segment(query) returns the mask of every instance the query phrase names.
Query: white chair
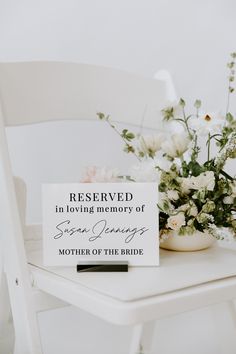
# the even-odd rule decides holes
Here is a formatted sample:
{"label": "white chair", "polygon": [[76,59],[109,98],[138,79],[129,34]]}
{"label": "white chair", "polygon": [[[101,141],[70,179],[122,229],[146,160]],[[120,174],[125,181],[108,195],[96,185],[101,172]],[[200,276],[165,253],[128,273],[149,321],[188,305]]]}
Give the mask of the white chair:
{"label": "white chair", "polygon": [[[40,226],[24,226],[24,220],[25,198],[25,186],[16,180],[16,194],[10,162],[4,126],[34,123],[60,119],[93,119],[97,111],[104,111],[110,113],[114,120],[132,124],[139,124],[144,113],[146,125],[151,128],[161,127],[160,110],[166,102],[175,98],[173,87],[168,86],[168,74],[163,74],[156,80],[142,78],[116,70],[77,64],[53,63],[36,63],[25,63],[0,64],[0,95],[2,110],[0,120],[0,152],[1,234],[3,266],[7,281],[15,330],[15,347],[14,354],[42,354],[37,318],[37,312],[66,304],[72,304],[109,322],[119,325],[134,325],[134,333],[131,343],[129,354],[138,353],[141,344],[146,351],[151,348],[154,320],[222,302],[228,302],[231,315],[235,314],[232,300],[236,297],[236,259],[234,251],[216,247],[205,251],[187,254],[161,251],[161,266],[154,268],[131,268],[127,274],[78,274],[70,267],[45,267],[42,262],[42,250],[37,237],[41,232]],[[5,302],[4,297],[5,292],[1,290],[1,298],[0,304]],[[10,314],[5,311],[5,322]]]}
{"label": "white chair", "polygon": [[[96,119],[96,112],[100,111],[109,112],[114,120],[139,126],[144,117],[144,125],[150,128],[161,129],[160,111],[166,103],[174,99],[173,89],[169,78],[153,79],[144,78],[117,70],[87,65],[55,62],[31,62],[29,63],[0,63],[0,100],[1,104],[0,123],[0,150],[1,158],[0,173],[1,203],[1,242],[2,248],[1,259],[8,286],[15,331],[15,354],[42,353],[37,322],[37,312],[69,303],[91,311],[92,307],[96,315],[109,319],[109,304],[100,295],[85,292],[80,286],[75,286],[71,279],[65,280],[50,273],[50,271],[41,269],[40,276],[44,285],[40,287],[40,279],[35,277],[39,270],[36,264],[26,254],[25,243],[32,252],[32,238],[36,239],[34,243],[38,244],[37,236],[41,230],[37,227],[25,227],[25,218],[26,190],[24,183],[17,178],[14,183],[5,131],[5,127],[25,124],[29,124],[54,120],[87,120]],[[1,325],[7,322],[9,317],[9,309],[6,302],[6,285],[4,279],[1,280],[0,307],[2,303]],[[103,304],[108,311],[105,316]],[[27,240],[27,234],[31,241]]]}

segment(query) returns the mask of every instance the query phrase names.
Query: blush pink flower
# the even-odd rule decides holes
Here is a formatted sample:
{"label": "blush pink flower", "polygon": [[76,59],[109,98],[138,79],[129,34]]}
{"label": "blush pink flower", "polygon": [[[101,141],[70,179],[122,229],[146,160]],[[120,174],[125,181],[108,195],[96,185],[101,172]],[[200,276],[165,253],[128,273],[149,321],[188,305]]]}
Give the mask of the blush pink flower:
{"label": "blush pink flower", "polygon": [[91,166],[86,169],[84,173],[80,182],[85,183],[103,183],[120,182],[120,180],[117,169],[109,169],[104,167],[102,168],[95,166]]}

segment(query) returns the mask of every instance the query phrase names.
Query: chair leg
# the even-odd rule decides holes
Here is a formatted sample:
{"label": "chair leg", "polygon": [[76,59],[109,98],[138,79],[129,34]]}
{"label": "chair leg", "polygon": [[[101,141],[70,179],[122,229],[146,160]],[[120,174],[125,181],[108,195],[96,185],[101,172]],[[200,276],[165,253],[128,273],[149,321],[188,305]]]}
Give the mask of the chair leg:
{"label": "chair leg", "polygon": [[154,321],[141,324],[137,325],[133,328],[133,332],[131,341],[129,354],[147,354],[151,353],[152,346],[155,327],[155,322]]}
{"label": "chair leg", "polygon": [[7,353],[5,354],[12,352],[14,339],[14,331],[12,322],[10,306],[6,278],[4,272],[2,271],[0,275],[0,353]]}
{"label": "chair leg", "polygon": [[8,323],[10,319],[10,307],[8,293],[6,279],[5,275],[2,271],[0,285],[0,335],[4,329],[4,328]]}
{"label": "chair leg", "polygon": [[36,311],[33,310],[32,296],[29,292],[29,289],[25,288],[22,285],[19,279],[16,279],[10,275],[7,274],[7,280],[9,292],[11,308],[14,326],[15,334],[15,343],[14,354],[42,354],[42,350]]}
{"label": "chair leg", "polygon": [[228,308],[233,324],[236,330],[236,310],[235,305],[233,300],[229,301],[227,303]]}

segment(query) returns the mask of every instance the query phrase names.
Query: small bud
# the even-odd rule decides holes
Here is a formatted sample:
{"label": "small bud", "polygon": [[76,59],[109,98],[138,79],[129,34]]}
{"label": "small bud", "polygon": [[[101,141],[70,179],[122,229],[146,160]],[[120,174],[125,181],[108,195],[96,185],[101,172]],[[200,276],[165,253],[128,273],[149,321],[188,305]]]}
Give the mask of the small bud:
{"label": "small bud", "polygon": [[181,107],[185,107],[185,102],[181,97],[179,103],[179,104]]}
{"label": "small bud", "polygon": [[198,109],[201,107],[201,100],[197,99],[194,104],[194,107]]}

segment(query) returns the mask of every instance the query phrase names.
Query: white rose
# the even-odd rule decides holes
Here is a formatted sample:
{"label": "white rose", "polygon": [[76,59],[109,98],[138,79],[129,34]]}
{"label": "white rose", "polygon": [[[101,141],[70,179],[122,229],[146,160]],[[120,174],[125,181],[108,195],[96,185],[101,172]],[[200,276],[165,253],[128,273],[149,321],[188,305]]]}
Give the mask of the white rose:
{"label": "white rose", "polygon": [[172,212],[174,211],[174,207],[171,203],[167,196],[167,194],[163,192],[159,192],[158,203],[159,207],[160,205],[161,210],[166,210],[164,211]]}
{"label": "white rose", "polygon": [[139,151],[143,153],[146,157],[146,155],[153,157],[154,157],[156,152],[160,150],[162,142],[164,141],[164,135],[160,133],[161,134],[150,135],[146,135],[140,136],[139,145]]}
{"label": "white rose", "polygon": [[225,198],[224,196],[223,203],[226,204],[233,204],[234,202],[234,197],[232,196],[226,196]]}
{"label": "white rose", "polygon": [[215,179],[214,172],[212,171],[208,171],[201,173],[199,176],[191,178],[193,183],[194,189],[198,190],[199,189],[205,188],[210,191],[213,191],[214,189],[215,183]]}
{"label": "white rose", "polygon": [[232,196],[235,197],[236,197],[236,182],[232,182],[231,181],[230,186],[232,192]]}
{"label": "white rose", "polygon": [[177,211],[182,212],[186,212],[189,208],[189,204],[183,204],[179,207],[178,207]]}
{"label": "white rose", "polygon": [[175,201],[179,199],[179,195],[177,191],[175,190],[168,190],[167,193],[168,198],[173,201]]}
{"label": "white rose", "polygon": [[186,224],[184,213],[179,213],[176,215],[170,216],[167,220],[167,224],[168,228],[172,229],[173,230],[179,230],[181,227],[182,226]]}
{"label": "white rose", "polygon": [[191,128],[195,130],[198,134],[204,136],[208,134],[213,134],[221,131],[222,128],[225,123],[225,119],[223,115],[219,112],[212,112],[206,113],[200,113],[198,117],[194,117],[189,120],[189,124]]}
{"label": "white rose", "polygon": [[205,188],[210,191],[213,191],[214,189],[215,183],[215,179],[214,172],[212,171],[208,171],[201,173],[199,176],[195,177],[183,178],[182,180],[182,184],[181,184],[183,192],[187,194],[191,188],[192,189],[197,190]]}
{"label": "white rose", "polygon": [[198,214],[198,210],[196,206],[197,205],[192,205],[190,208],[188,213],[190,217],[191,216],[196,217]]}
{"label": "white rose", "polygon": [[181,181],[181,186],[182,192],[185,194],[189,194],[190,192],[191,187],[192,189],[192,185],[190,179],[191,178],[182,178]]}
{"label": "white rose", "polygon": [[172,135],[170,140],[167,140],[163,142],[161,147],[164,152],[169,156],[173,158],[182,156],[184,152],[188,149],[190,141],[189,137],[184,133],[181,134],[174,134]]}
{"label": "white rose", "polygon": [[179,206],[177,210],[181,212],[186,212],[188,216],[195,216],[193,217],[197,216],[198,212],[198,210],[195,204],[194,204],[191,200],[189,204],[182,204],[180,207]]}

